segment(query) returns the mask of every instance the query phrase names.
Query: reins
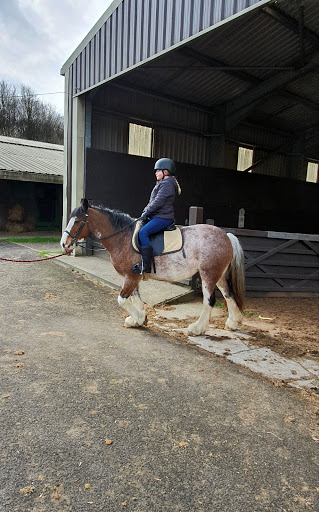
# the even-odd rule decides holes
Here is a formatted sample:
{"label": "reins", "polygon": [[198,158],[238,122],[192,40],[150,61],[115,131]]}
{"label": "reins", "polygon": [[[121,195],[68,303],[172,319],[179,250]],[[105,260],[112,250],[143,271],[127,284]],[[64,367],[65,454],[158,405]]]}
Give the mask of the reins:
{"label": "reins", "polygon": [[113,233],[102,238],[98,238],[94,237],[99,241],[101,241],[112,237],[118,234],[126,229],[127,229],[131,226],[135,224],[140,220],[143,218],[141,217],[136,219],[135,220],[122,228]]}

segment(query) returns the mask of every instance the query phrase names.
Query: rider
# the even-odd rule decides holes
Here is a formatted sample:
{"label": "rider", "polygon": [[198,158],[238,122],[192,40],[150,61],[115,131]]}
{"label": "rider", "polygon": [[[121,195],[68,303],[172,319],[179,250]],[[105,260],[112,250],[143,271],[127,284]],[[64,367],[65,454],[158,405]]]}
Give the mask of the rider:
{"label": "rider", "polygon": [[161,158],[156,162],[154,166],[157,183],[152,191],[149,202],[143,211],[141,217],[143,222],[146,223],[139,231],[139,237],[141,244],[141,252],[143,260],[143,272],[147,273],[151,273],[151,265],[153,257],[153,249],[150,244],[149,236],[163,230],[174,222],[174,209],[173,204],[177,193],[181,193],[180,187],[175,177],[176,168],[174,162],[168,158]]}

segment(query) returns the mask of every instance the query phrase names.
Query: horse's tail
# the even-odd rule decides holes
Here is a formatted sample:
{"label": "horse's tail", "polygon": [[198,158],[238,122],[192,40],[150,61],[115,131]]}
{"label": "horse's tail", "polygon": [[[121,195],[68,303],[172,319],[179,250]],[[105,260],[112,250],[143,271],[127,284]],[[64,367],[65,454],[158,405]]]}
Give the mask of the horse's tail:
{"label": "horse's tail", "polygon": [[229,267],[228,278],[228,283],[233,297],[238,307],[241,311],[244,309],[245,289],[244,257],[244,253],[238,238],[231,233],[226,233],[229,238],[233,249],[233,255],[232,260]]}

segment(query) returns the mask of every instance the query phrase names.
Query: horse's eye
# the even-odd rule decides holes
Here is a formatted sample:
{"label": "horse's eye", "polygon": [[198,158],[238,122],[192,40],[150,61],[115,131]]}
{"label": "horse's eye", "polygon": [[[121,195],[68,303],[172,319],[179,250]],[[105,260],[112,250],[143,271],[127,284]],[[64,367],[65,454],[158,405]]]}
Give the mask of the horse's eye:
{"label": "horse's eye", "polygon": [[80,221],[79,220],[75,220],[74,223],[74,224],[78,224]]}

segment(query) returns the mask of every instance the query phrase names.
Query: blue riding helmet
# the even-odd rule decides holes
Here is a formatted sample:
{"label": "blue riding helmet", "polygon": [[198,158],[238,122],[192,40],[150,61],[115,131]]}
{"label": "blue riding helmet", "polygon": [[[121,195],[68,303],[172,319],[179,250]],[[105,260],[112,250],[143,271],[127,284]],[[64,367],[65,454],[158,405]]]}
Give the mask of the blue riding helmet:
{"label": "blue riding helmet", "polygon": [[176,167],[174,161],[168,158],[162,158],[157,161],[156,162],[154,166],[154,170],[160,170],[164,171],[165,169],[168,170],[169,174],[174,176],[176,172]]}

